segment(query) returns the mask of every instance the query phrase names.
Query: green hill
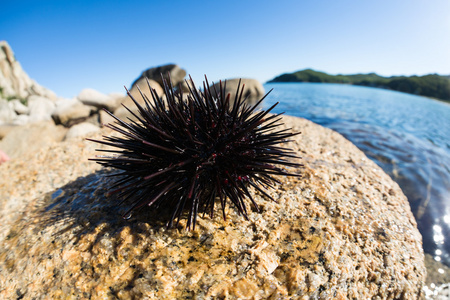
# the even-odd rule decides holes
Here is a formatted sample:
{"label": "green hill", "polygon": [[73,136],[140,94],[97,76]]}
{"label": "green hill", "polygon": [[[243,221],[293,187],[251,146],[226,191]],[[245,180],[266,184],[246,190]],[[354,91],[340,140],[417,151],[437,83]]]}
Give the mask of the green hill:
{"label": "green hill", "polygon": [[381,88],[399,91],[407,93],[430,97],[450,102],[450,76],[441,76],[436,74],[432,74],[423,76],[401,76],[383,77],[373,73],[365,74],[343,75],[331,75],[323,72],[319,72],[311,69],[304,70],[280,75],[269,81],[269,83],[276,82],[303,82],[326,83],[334,83],[349,84]]}

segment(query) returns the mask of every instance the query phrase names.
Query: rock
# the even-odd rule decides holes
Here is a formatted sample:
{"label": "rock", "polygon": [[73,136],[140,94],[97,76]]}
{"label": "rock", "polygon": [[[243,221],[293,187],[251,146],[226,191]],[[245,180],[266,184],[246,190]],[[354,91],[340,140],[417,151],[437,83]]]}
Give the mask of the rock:
{"label": "rock", "polygon": [[70,99],[62,99],[56,103],[56,108],[52,115],[52,117],[56,124],[61,124],[67,127],[85,120],[90,116],[93,111],[95,111],[94,107],[85,105],[82,102],[75,98]]}
{"label": "rock", "polygon": [[[120,118],[125,120],[128,117],[135,120],[131,113],[122,105],[124,105],[128,108],[135,114],[138,110],[135,104],[128,95],[120,100],[121,104],[114,112],[115,115]],[[147,97],[151,97],[151,93],[146,78],[136,83],[130,91],[130,93],[139,104],[144,105],[144,101],[137,87],[139,86],[141,90]],[[149,78],[149,83],[151,88],[156,91],[157,95],[161,97],[165,94],[162,88],[159,83]]]}
{"label": "rock", "polygon": [[3,124],[12,124],[13,120],[17,117],[16,113],[15,113],[13,108],[9,105],[8,101],[0,98],[0,125]]}
{"label": "rock", "polygon": [[29,123],[30,121],[30,116],[28,115],[19,115],[13,120],[12,125],[24,125]]}
{"label": "rock", "polygon": [[9,101],[9,104],[11,107],[17,114],[21,114],[25,115],[29,114],[30,110],[27,106],[24,105],[21,101],[17,99],[14,99]]}
{"label": "rock", "polygon": [[78,95],[77,97],[83,104],[88,105],[94,106],[100,108],[105,108],[111,111],[115,109],[119,104],[117,98],[114,98],[101,93],[93,89],[87,88],[88,89],[83,89]]}
{"label": "rock", "polygon": [[12,159],[19,158],[27,153],[36,151],[53,142],[58,142],[62,140],[67,130],[60,126],[55,126],[52,121],[42,121],[40,122],[27,124],[24,126],[17,126],[11,129],[5,137],[0,142],[0,148]]}
{"label": "rock", "polygon": [[29,114],[30,117],[29,122],[33,123],[43,121],[52,120],[51,116],[56,106],[54,102],[46,98],[39,96],[32,95],[28,99],[28,106],[30,111]]}
{"label": "rock", "polygon": [[100,128],[91,123],[84,122],[79,124],[78,124],[71,127],[68,131],[65,137],[65,140],[78,137],[84,137],[91,133],[96,132],[100,130]]}
{"label": "rock", "polygon": [[[100,123],[102,127],[107,124],[114,123],[115,121],[115,120],[110,114],[103,110],[102,109],[99,113]],[[120,108],[119,106],[118,111]]]}
{"label": "rock", "polygon": [[[159,83],[160,86],[164,86],[161,77],[161,73],[167,80],[167,75],[170,74],[171,81],[174,87],[177,87],[181,83],[183,83],[186,75],[186,70],[182,69],[177,65],[173,64],[170,64],[161,66],[158,67],[150,68],[142,72],[141,76],[134,81],[132,85],[130,90],[134,88],[138,84],[142,89],[142,86],[146,85],[145,78],[151,79]],[[159,96],[163,96],[160,93]]]}
{"label": "rock", "polygon": [[114,93],[109,93],[107,96],[113,99],[118,100],[123,98],[124,96],[124,94],[123,93],[113,92]]}
{"label": "rock", "polygon": [[[228,207],[226,222],[217,210],[214,218],[198,215],[196,231],[184,231],[185,219],[176,229],[166,230],[160,214],[148,211],[124,221],[120,214],[128,208],[118,205],[117,194],[108,197],[111,185],[107,170],[98,171],[98,165],[86,160],[95,155],[93,149],[103,146],[86,141],[70,141],[48,147],[36,153],[29,152],[20,159],[10,161],[0,166],[0,281],[0,298],[54,298],[82,294],[84,298],[215,299],[418,299],[425,279],[424,258],[420,235],[406,198],[396,183],[352,144],[337,133],[302,119],[284,116],[282,122],[303,134],[294,137],[287,146],[302,156],[303,169],[298,170],[303,178],[277,176],[280,183],[277,189],[267,191],[277,202],[266,200],[259,191],[252,190],[253,197],[260,206],[261,214],[249,209],[249,221],[239,215],[234,207]],[[101,139],[101,132],[94,138]]]}
{"label": "rock", "polygon": [[[164,95],[164,91],[160,84],[154,80],[149,78],[148,83],[146,79],[142,79],[137,82],[137,83],[133,85],[132,89],[130,90],[130,94],[137,100],[143,99],[138,89],[139,86],[139,89],[146,95],[151,97],[151,93],[149,88],[149,84],[152,89],[155,90],[158,96],[161,97]],[[126,96],[127,100],[126,103],[131,103],[131,98],[130,100],[128,96]]]}
{"label": "rock", "polygon": [[[254,79],[241,79],[235,78],[237,79],[227,79],[226,82],[225,94],[230,93],[230,99],[231,99],[230,103],[234,103],[234,100],[238,85],[240,79],[241,81],[241,89],[243,84],[245,85],[243,94],[243,98],[248,97],[247,102],[252,105],[256,104],[265,94],[264,86],[258,81]],[[218,93],[220,90],[220,82],[213,84],[212,87],[217,89]],[[225,86],[225,81],[221,83]]]}
{"label": "rock", "polygon": [[27,99],[29,96],[34,95],[41,96],[52,100],[56,100],[56,96],[55,93],[41,86],[31,79],[29,77],[23,70],[20,64],[16,59],[12,50],[6,41],[0,41],[0,91],[4,98],[8,98],[13,97],[21,99]]}

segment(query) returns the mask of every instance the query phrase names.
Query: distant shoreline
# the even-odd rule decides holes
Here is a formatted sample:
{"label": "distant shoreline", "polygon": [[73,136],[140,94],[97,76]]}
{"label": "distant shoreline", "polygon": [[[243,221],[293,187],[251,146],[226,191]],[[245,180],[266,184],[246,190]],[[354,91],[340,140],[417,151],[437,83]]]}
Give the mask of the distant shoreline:
{"label": "distant shoreline", "polygon": [[313,83],[329,83],[346,84],[363,86],[393,90],[426,97],[445,102],[450,104],[450,76],[444,76],[435,74],[431,74],[422,76],[398,76],[386,77],[380,76],[374,73],[364,74],[342,75],[333,75],[309,69],[299,71],[280,75],[271,80],[266,83],[308,82]]}

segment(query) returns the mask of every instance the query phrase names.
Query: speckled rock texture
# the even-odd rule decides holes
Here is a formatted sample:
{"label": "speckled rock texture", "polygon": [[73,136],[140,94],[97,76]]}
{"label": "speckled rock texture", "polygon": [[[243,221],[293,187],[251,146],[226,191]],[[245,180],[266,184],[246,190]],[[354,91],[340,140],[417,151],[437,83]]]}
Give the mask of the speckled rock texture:
{"label": "speckled rock texture", "polygon": [[214,218],[199,216],[195,231],[184,231],[184,220],[176,229],[166,230],[160,218],[165,214],[146,211],[127,220],[120,218],[126,207],[118,205],[119,199],[107,195],[109,180],[105,175],[109,172],[88,161],[98,146],[80,139],[51,144],[45,149],[5,163],[0,166],[0,298],[5,299],[251,299],[419,299],[426,275],[421,239],[406,198],[396,183],[351,143],[338,134],[303,119],[284,117],[286,126],[302,132],[288,144],[302,157],[303,168],[289,171],[303,173],[303,178],[277,177],[282,183],[276,189],[268,191],[278,202],[267,200],[257,191],[252,191],[263,213],[249,211],[249,221],[237,214],[233,206],[227,208],[227,221],[217,210]]}

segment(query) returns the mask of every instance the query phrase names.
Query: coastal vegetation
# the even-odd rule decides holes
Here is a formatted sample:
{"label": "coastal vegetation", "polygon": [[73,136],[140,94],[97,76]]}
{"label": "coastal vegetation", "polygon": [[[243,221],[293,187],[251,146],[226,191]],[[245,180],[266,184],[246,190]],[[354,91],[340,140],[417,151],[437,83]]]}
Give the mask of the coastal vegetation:
{"label": "coastal vegetation", "polygon": [[434,98],[445,101],[450,102],[450,76],[443,76],[435,74],[431,74],[423,76],[398,76],[386,77],[380,76],[374,73],[365,74],[343,75],[332,75],[310,69],[306,69],[292,73],[286,73],[276,77],[268,82],[270,83],[281,82],[303,82],[326,83],[332,83],[349,84],[365,86],[388,89],[412,94]]}

